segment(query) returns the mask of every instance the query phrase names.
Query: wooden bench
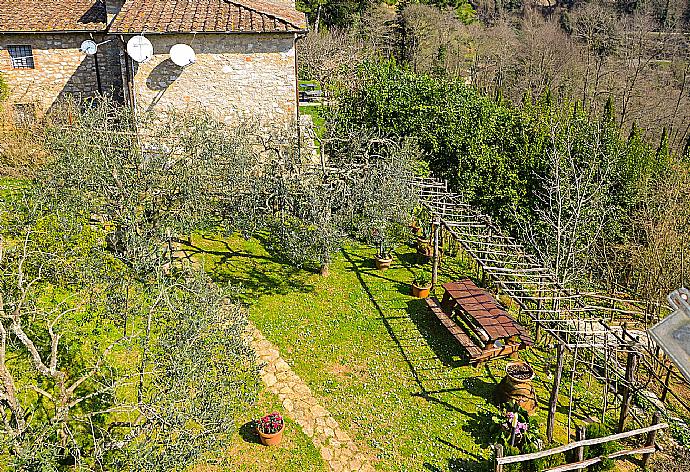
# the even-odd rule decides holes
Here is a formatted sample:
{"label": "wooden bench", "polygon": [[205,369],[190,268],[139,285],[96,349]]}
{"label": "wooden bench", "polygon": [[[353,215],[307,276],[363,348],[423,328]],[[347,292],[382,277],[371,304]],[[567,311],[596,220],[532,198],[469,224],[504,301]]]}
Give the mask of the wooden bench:
{"label": "wooden bench", "polygon": [[438,300],[434,297],[425,298],[425,301],[431,310],[445,328],[447,329],[466,351],[471,361],[473,361],[478,358],[482,357],[483,351],[481,347],[477,346],[461,327],[456,324],[442,309]]}

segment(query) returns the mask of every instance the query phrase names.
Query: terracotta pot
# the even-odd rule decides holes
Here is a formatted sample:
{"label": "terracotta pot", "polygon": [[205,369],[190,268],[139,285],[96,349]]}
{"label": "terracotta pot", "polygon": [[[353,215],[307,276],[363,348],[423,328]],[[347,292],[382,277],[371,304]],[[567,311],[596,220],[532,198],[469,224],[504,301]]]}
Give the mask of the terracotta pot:
{"label": "terracotta pot", "polygon": [[425,298],[429,297],[431,288],[431,284],[429,284],[425,286],[419,286],[414,283],[412,283],[411,287],[412,295],[415,297],[421,298]]}
{"label": "terracotta pot", "polygon": [[376,265],[377,269],[382,270],[386,270],[390,268],[393,260],[391,256],[391,258],[382,258],[378,256],[376,258]]}
{"label": "terracotta pot", "polygon": [[278,432],[271,434],[266,434],[261,431],[257,428],[257,431],[260,437],[261,443],[267,446],[271,446],[276,445],[280,443],[282,439],[284,429],[284,425]]}
{"label": "terracotta pot", "polygon": [[[499,384],[498,391],[499,403],[515,402],[524,409],[531,415],[535,412],[537,405],[536,393],[532,381],[534,374],[534,370],[525,362],[520,361],[518,362],[510,362],[506,367],[506,375]],[[525,378],[516,378],[507,371],[514,366],[525,366],[531,373]]]}

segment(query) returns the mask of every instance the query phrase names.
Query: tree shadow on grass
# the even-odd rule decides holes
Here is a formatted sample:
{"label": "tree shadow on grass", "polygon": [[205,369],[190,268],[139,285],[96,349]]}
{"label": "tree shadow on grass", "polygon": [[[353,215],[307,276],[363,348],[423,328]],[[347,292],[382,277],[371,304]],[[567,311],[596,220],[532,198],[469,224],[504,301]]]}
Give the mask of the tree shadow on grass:
{"label": "tree shadow on grass", "polygon": [[484,460],[462,459],[450,458],[448,461],[448,465],[447,469],[442,469],[427,462],[423,463],[423,467],[430,472],[447,472],[445,471],[454,472],[487,472],[491,469],[488,461]]}
{"label": "tree shadow on grass", "polygon": [[[263,295],[284,295],[296,292],[306,293],[314,290],[314,286],[303,279],[311,273],[303,269],[290,264],[286,259],[277,254],[262,255],[234,249],[225,239],[201,235],[203,239],[215,245],[221,245],[223,249],[213,249],[205,248],[188,241],[182,241],[188,258],[212,256],[216,259],[203,265],[205,270],[216,283],[241,288],[241,298],[248,299],[254,299]],[[265,247],[265,240],[257,238],[261,244]]]}
{"label": "tree shadow on grass", "polygon": [[426,303],[423,299],[415,299],[407,302],[407,312],[409,317],[434,353],[441,362],[448,367],[455,368],[469,365],[469,360],[463,350],[449,332],[445,329],[434,315],[430,311]]}

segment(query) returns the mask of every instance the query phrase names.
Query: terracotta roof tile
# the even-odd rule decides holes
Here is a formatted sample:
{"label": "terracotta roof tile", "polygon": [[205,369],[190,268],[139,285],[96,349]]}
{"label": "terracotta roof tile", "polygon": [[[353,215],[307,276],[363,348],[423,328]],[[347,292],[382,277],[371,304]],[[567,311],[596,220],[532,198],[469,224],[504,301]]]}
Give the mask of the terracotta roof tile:
{"label": "terracotta roof tile", "polygon": [[275,0],[241,0],[236,1],[222,0],[127,0],[110,27],[110,31],[114,33],[174,33],[207,32],[211,33],[234,32],[261,32],[298,31],[306,29],[306,16],[294,8]]}
{"label": "terracotta roof tile", "polygon": [[25,0],[0,0],[0,32],[48,32],[71,31],[87,31],[92,32],[106,30],[106,12],[104,3],[99,0],[49,0],[45,1]]}

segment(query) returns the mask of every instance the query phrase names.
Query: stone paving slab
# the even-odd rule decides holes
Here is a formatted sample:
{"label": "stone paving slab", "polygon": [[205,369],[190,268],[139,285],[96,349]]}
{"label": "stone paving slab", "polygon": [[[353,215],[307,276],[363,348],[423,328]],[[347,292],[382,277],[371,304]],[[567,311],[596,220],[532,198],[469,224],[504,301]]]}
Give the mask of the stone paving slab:
{"label": "stone paving slab", "polygon": [[257,354],[260,367],[260,374],[264,383],[270,391],[278,396],[287,415],[300,425],[306,435],[310,437],[320,452],[323,459],[333,472],[350,471],[371,472],[375,470],[367,456],[358,447],[327,410],[322,406],[306,384],[290,367],[281,356],[277,347],[267,340],[257,328],[250,324],[249,331],[252,338],[252,344]]}

